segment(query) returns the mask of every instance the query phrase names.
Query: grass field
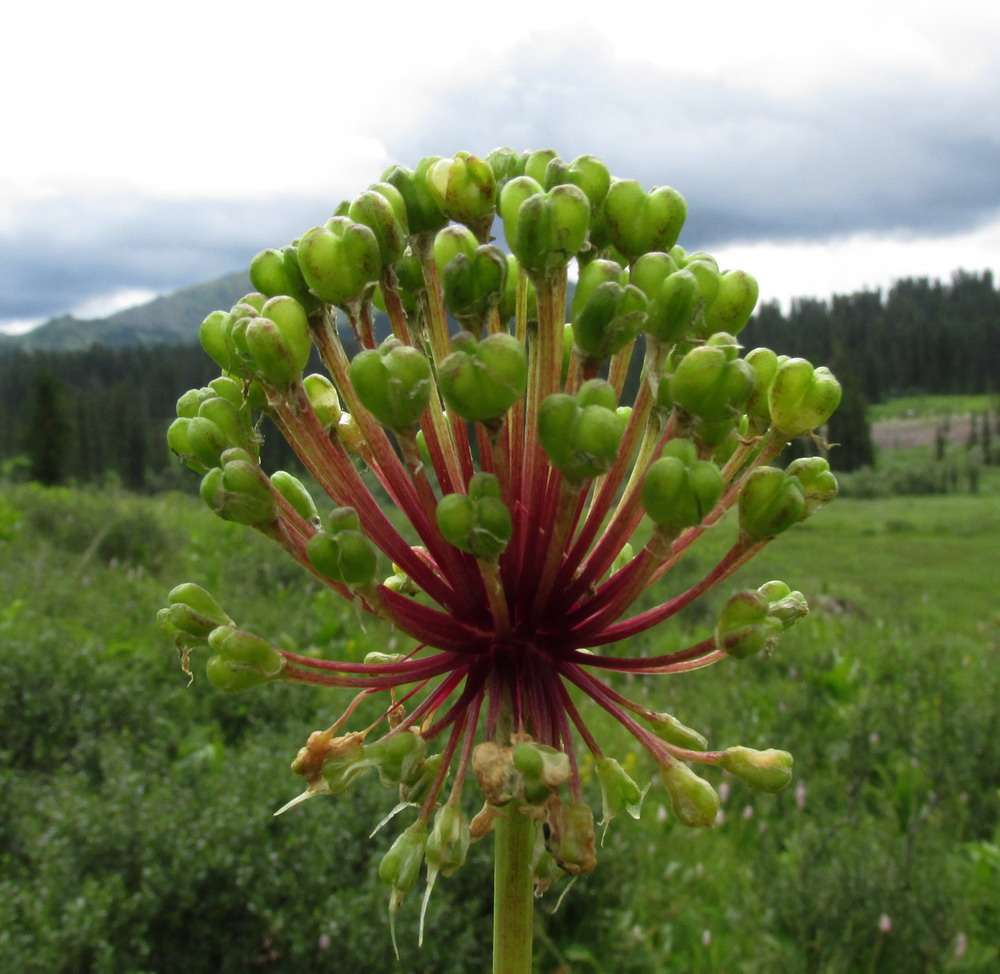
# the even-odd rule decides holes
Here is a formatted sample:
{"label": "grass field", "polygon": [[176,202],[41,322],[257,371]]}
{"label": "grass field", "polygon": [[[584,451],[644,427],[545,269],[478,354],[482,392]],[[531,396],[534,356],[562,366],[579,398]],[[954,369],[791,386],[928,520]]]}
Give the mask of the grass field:
{"label": "grass field", "polygon": [[[277,820],[270,813],[299,790],[286,765],[311,730],[327,725],[344,704],[342,695],[281,686],[225,698],[199,678],[190,689],[153,621],[169,587],[188,578],[211,589],[235,618],[287,646],[358,658],[392,637],[378,624],[365,626],[263,541],[213,518],[190,497],[139,498],[21,486],[0,494],[0,970],[23,972],[407,971],[464,974],[489,966],[490,842],[475,846],[468,866],[434,889],[424,948],[416,948],[417,894],[399,911],[400,966],[393,960],[376,863],[400,826],[367,837],[394,799],[371,778],[338,800],[317,799]],[[538,908],[538,972],[857,972],[993,971],[1000,960],[1000,683],[996,553],[1000,539],[1000,497],[989,480],[979,494],[839,501],[775,542],[731,584],[629,650],[660,653],[706,636],[731,590],[781,577],[808,597],[814,612],[785,636],[775,655],[629,686],[631,692],[704,732],[714,744],[786,748],[796,755],[796,783],[776,797],[725,780],[722,822],[696,834],[670,822],[661,787],[651,786],[640,821],[616,820],[607,834],[596,871],[575,884],[553,914],[558,892]],[[723,525],[663,585],[663,596],[681,589],[709,568],[726,541]],[[622,732],[592,715],[610,752],[644,783],[654,772]]]}

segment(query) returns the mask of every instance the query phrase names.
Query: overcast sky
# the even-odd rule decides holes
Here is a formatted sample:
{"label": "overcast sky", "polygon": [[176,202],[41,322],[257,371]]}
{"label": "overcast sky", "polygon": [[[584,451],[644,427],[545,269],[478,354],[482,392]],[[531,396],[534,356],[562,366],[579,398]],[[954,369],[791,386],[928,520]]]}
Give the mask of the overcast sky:
{"label": "overcast sky", "polygon": [[245,267],[254,252],[289,241],[378,178],[387,165],[465,149],[483,155],[496,145],[555,149],[567,160],[587,151],[603,157],[615,175],[680,189],[690,204],[682,245],[712,250],[727,267],[742,267],[759,277],[763,299],[830,295],[917,274],[948,278],[955,268],[1000,270],[1000,6],[983,0],[792,2],[665,4],[643,14],[636,3],[459,3],[223,2],[178,0],[156,6],[96,0],[23,6],[5,16],[6,51],[0,62],[4,147],[0,160],[0,329],[18,331],[58,313],[95,316]]}

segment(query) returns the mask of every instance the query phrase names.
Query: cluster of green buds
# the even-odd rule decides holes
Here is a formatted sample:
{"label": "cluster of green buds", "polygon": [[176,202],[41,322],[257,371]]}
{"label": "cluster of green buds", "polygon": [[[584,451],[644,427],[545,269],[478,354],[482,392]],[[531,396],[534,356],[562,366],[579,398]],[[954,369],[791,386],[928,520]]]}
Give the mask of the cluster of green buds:
{"label": "cluster of green buds", "polygon": [[[720,803],[715,786],[693,768],[712,765],[767,793],[783,788],[792,775],[786,751],[710,747],[705,738],[670,714],[652,712],[614,689],[601,674],[674,674],[773,650],[780,633],[808,611],[803,596],[777,580],[729,598],[710,637],[663,656],[627,644],[725,581],[775,538],[834,498],[837,483],[820,456],[779,465],[788,442],[817,432],[839,403],[840,386],[827,369],[738,342],[758,299],[755,279],[678,245],[687,207],[677,190],[613,178],[600,159],[504,149],[423,160],[412,170],[398,166],[288,246],[260,253],[249,266],[255,292],[204,319],[200,341],[223,373],[207,387],[182,395],[167,439],[180,459],[203,476],[201,495],[215,514],[262,531],[323,584],[415,641],[412,652],[351,662],[291,653],[239,628],[206,591],[190,583],[172,590],[160,620],[188,664],[191,651],[207,647],[210,682],[231,691],[276,681],[354,689],[343,716],[311,738],[292,766],[308,785],[299,799],[341,794],[370,770],[399,793],[396,810],[414,815],[381,862],[393,912],[426,870],[429,885],[463,865],[468,847],[507,816],[526,816],[536,829],[535,880],[542,889],[560,872],[578,876],[596,864],[594,814],[578,751],[589,751],[599,782],[605,827],[622,810],[638,816],[645,791],[597,741],[576,701],[583,695],[614,717],[645,750],[679,823],[712,826]],[[632,608],[714,524],[734,537],[721,559],[691,588],[638,610]],[[295,451],[322,499],[285,471],[266,473],[260,466],[261,416],[269,418]],[[343,730],[361,700],[384,694],[382,719],[358,730]],[[469,791],[478,791],[479,813],[467,814]],[[509,254],[494,243],[498,216]],[[303,374],[315,358],[326,371]]]}

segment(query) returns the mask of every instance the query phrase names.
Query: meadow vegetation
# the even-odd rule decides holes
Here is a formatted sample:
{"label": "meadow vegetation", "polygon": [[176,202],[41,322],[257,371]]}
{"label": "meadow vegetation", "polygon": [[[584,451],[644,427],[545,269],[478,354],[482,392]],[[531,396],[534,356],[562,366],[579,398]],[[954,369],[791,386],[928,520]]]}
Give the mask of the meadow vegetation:
{"label": "meadow vegetation", "polygon": [[[392,801],[373,777],[339,799],[320,798],[277,818],[270,814],[299,790],[287,765],[310,731],[327,725],[344,704],[342,693],[273,685],[245,695],[223,696],[199,676],[190,688],[153,619],[166,591],[179,576],[203,583],[254,630],[272,635],[285,647],[349,660],[386,647],[394,635],[378,624],[365,624],[261,538],[207,515],[196,499],[178,493],[153,497],[19,485],[0,497],[0,969],[34,974],[101,972],[371,971],[466,972],[487,969],[490,944],[481,934],[491,910],[489,839],[473,848],[470,865],[434,889],[424,947],[416,947],[417,903],[408,903],[396,917],[403,963],[393,960],[378,864],[392,830],[367,838]],[[784,638],[776,654],[628,688],[658,710],[674,710],[719,743],[788,747],[796,756],[796,784],[775,797],[756,793],[734,780],[725,782],[722,820],[714,830],[691,832],[671,822],[660,783],[649,788],[640,822],[617,819],[606,836],[597,870],[572,886],[556,911],[551,893],[537,912],[536,969],[540,972],[855,972],[989,971],[1000,961],[1000,671],[995,663],[1000,632],[995,580],[1000,484],[990,468],[974,494],[843,499],[785,535],[719,592],[628,650],[663,653],[709,634],[718,608],[733,590],[779,577],[805,592],[813,613]],[[679,589],[711,565],[712,536],[669,581]],[[634,752],[630,773],[643,783],[656,776],[629,741],[619,740],[616,753]],[[609,719],[597,732],[602,740],[624,733]]]}

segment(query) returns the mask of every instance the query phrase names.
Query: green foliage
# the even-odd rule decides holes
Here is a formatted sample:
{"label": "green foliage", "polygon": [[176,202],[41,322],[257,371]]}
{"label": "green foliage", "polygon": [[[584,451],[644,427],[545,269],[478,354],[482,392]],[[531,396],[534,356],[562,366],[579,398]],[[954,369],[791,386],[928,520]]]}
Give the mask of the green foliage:
{"label": "green foliage", "polygon": [[[6,491],[0,509],[0,954],[0,969],[20,972],[394,970],[377,865],[392,841],[388,831],[368,840],[387,797],[373,775],[356,784],[349,798],[318,798],[275,819],[269,815],[300,787],[288,769],[295,743],[328,724],[342,693],[276,686],[236,698],[214,692],[201,674],[205,655],[192,659],[197,680],[191,688],[151,622],[168,582],[183,574],[214,590],[241,625],[277,633],[289,649],[360,660],[371,649],[388,650],[388,630],[360,631],[350,610],[305,577],[271,544],[203,514],[196,501],[169,495],[155,499],[23,486]],[[993,495],[840,502],[791,531],[719,591],[706,615],[685,614],[685,627],[658,634],[654,652],[664,653],[709,634],[726,598],[782,573],[808,598],[813,613],[784,635],[776,654],[720,666],[707,695],[683,678],[660,685],[620,684],[655,712],[679,710],[716,742],[765,749],[780,741],[795,754],[795,782],[780,795],[767,795],[710,768],[712,783],[725,783],[722,824],[695,836],[663,817],[668,798],[658,781],[646,795],[640,820],[611,823],[596,872],[576,882],[555,914],[538,910],[537,970],[581,972],[807,972],[991,970],[998,960],[995,931],[1000,922],[1000,731],[994,553],[1000,520]],[[471,845],[469,866],[434,887],[423,949],[416,948],[417,911],[406,904],[395,914],[404,970],[456,974],[487,969],[489,943],[475,937],[490,913],[490,839]],[[587,710],[596,734],[625,759],[624,770],[642,789],[655,776],[611,719]],[[712,562],[710,551],[678,571],[693,580]],[[600,795],[597,768],[584,766],[585,788]]]}

